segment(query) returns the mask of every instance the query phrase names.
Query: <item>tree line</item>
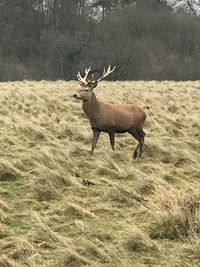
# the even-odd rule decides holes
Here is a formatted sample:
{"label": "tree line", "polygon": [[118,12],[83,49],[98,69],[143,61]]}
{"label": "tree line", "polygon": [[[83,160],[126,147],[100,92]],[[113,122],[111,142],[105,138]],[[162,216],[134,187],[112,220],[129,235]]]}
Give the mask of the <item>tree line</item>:
{"label": "tree line", "polygon": [[63,79],[67,80],[76,79],[77,70],[84,71],[85,67],[90,66],[96,69],[101,69],[109,64],[118,66],[110,79],[127,80],[195,80],[200,79],[200,17],[199,13],[200,1],[196,0],[169,1],[161,0],[0,0],[0,81],[29,79],[34,80],[46,79],[51,80]]}

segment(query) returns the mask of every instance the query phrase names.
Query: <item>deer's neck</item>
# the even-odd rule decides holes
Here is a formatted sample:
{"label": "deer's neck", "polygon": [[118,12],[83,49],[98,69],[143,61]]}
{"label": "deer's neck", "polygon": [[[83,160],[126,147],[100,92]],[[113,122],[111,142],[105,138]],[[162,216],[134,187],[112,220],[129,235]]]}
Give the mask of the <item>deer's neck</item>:
{"label": "deer's neck", "polygon": [[89,100],[83,101],[83,102],[82,106],[84,111],[88,117],[89,119],[93,120],[97,116],[100,106],[99,102],[96,97],[94,93],[93,93],[91,98]]}

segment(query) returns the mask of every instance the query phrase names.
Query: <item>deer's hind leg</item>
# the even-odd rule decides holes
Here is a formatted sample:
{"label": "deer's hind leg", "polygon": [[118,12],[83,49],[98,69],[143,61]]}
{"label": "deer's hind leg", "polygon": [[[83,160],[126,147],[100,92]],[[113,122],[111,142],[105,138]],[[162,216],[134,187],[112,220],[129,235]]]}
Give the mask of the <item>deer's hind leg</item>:
{"label": "deer's hind leg", "polygon": [[139,156],[141,156],[143,152],[144,142],[145,135],[146,135],[144,131],[142,130],[144,129],[141,129],[140,134],[141,137],[140,142],[140,149]]}
{"label": "deer's hind leg", "polygon": [[135,159],[139,156],[141,156],[143,152],[144,140],[145,134],[142,128],[140,129],[132,129],[128,132],[139,142],[134,152],[133,157]]}

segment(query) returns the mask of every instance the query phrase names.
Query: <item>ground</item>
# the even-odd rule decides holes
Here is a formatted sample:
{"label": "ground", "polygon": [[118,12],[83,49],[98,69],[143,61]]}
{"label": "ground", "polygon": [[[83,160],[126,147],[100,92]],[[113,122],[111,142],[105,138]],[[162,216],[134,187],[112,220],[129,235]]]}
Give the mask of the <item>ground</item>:
{"label": "ground", "polygon": [[117,134],[116,139],[116,150],[112,151],[107,134],[101,135],[93,156],[89,154],[91,145],[92,133],[88,121],[81,108],[81,102],[74,100],[71,96],[79,89],[76,81],[40,82],[25,81],[0,83],[0,242],[0,267],[25,266],[45,267],[49,266],[68,267],[90,266],[95,267],[143,267],[147,266],[186,267],[200,266],[200,117],[200,81],[192,82],[154,82],[101,82],[95,90],[97,97],[103,101],[118,103],[130,103],[149,106],[145,127],[146,137],[143,156],[135,161],[132,157],[133,151],[138,142],[127,134]]}

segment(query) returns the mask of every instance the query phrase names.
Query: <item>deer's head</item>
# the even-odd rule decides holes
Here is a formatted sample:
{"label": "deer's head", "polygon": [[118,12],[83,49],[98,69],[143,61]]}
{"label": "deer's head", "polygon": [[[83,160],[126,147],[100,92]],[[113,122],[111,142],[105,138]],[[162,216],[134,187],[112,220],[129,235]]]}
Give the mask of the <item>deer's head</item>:
{"label": "deer's head", "polygon": [[90,67],[85,69],[85,75],[83,78],[80,73],[81,72],[78,72],[77,77],[79,81],[81,88],[77,93],[73,95],[75,97],[73,98],[84,100],[82,101],[86,101],[88,100],[92,97],[93,91],[94,88],[97,87],[99,81],[106,77],[110,74],[115,70],[116,66],[114,66],[111,70],[111,68],[110,64],[107,70],[104,68],[102,76],[98,79],[97,80],[93,80],[93,72]]}

